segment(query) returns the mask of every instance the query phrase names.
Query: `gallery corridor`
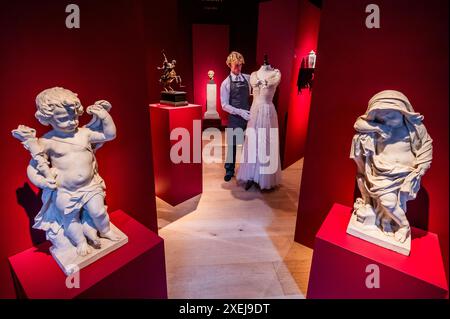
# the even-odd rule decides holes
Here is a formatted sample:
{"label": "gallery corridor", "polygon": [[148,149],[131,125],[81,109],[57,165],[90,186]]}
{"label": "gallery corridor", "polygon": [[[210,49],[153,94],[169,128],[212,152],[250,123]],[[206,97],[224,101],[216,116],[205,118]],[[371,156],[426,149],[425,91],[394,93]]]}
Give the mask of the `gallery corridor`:
{"label": "gallery corridor", "polygon": [[306,294],[312,253],[311,249],[294,242],[294,235],[303,159],[282,171],[282,185],[276,190],[262,192],[254,187],[247,191],[241,186],[237,185],[234,177],[229,183],[223,180],[224,171],[222,163],[203,164],[203,193],[183,203],[173,207],[157,198],[159,234],[165,241],[167,281],[169,298],[304,298]]}

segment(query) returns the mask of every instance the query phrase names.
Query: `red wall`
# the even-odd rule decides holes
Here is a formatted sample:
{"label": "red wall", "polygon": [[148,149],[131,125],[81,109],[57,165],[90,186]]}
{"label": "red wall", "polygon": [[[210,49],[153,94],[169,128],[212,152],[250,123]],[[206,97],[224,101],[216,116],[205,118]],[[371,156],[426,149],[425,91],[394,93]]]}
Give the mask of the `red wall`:
{"label": "red wall", "polygon": [[[43,240],[43,233],[39,231],[30,233],[30,225],[41,204],[40,199],[27,185],[26,168],[30,155],[9,132],[19,124],[25,124],[39,129],[40,134],[48,129],[40,125],[34,117],[35,108],[34,99],[41,90],[54,86],[63,86],[78,93],[85,108],[98,99],[107,99],[114,105],[111,113],[118,127],[118,139],[106,144],[98,153],[100,173],[107,183],[107,203],[110,211],[121,208],[154,231],[157,227],[153,179],[146,79],[140,1],[78,1],[81,11],[81,29],[69,29],[65,28],[65,7],[69,1],[16,1],[3,4],[0,13],[0,106],[2,115],[0,119],[0,149],[2,161],[0,176],[3,183],[0,192],[0,297],[15,297],[7,260],[8,256],[18,253]],[[84,122],[91,117],[84,115]]]}
{"label": "red wall", "polygon": [[403,92],[410,100],[415,110],[425,115],[424,123],[433,139],[434,156],[431,168],[423,178],[422,187],[417,200],[409,205],[408,214],[412,224],[427,229],[438,234],[447,270],[448,269],[449,191],[449,164],[448,79],[448,1],[435,1],[380,0],[376,1],[381,11],[381,29],[369,29],[365,28],[365,6],[368,1],[354,0],[342,1],[331,0],[324,1],[321,18],[316,79],[311,108],[299,202],[297,225],[295,240],[312,247],[315,234],[334,202],[352,206],[355,186],[355,165],[349,157],[351,140],[354,133],[353,126],[355,119],[365,112],[369,98],[383,89],[394,89]]}
{"label": "red wall", "polygon": [[320,9],[312,4],[307,0],[274,0],[259,3],[259,12],[257,52],[257,63],[262,64],[264,53],[268,54],[270,63],[282,72],[282,80],[278,88],[278,93],[274,102],[277,108],[280,133],[280,149],[283,168],[286,168],[304,156],[304,150],[308,120],[311,95],[308,90],[303,90],[302,94],[297,95],[297,79],[302,57],[306,55],[312,50],[317,51],[317,44],[320,20]]}
{"label": "red wall", "polygon": [[[283,157],[285,153],[291,146],[286,144],[285,146],[287,126],[285,120],[289,105],[289,98],[291,94],[292,88],[290,80],[292,76],[292,63],[295,58],[295,49],[297,28],[298,0],[273,0],[259,3],[258,31],[257,40],[257,59],[258,68],[263,62],[264,54],[268,54],[270,64],[279,69],[282,75],[282,79],[278,88],[278,92],[273,100],[277,110],[280,133],[280,151],[283,164],[282,167],[285,168]],[[250,73],[255,70],[246,70]]]}
{"label": "red wall", "polygon": [[320,18],[320,9],[306,0],[299,0],[297,25],[296,42],[292,67],[291,77],[288,82],[290,90],[289,97],[288,119],[286,129],[286,134],[284,154],[283,167],[288,167],[304,156],[305,145],[312,91],[311,93],[308,89],[303,89],[299,95],[297,92],[297,83],[298,75],[302,59],[313,49],[318,55],[317,44],[319,32]]}
{"label": "red wall", "polygon": [[163,89],[159,82],[161,71],[156,69],[162,65],[163,59],[161,51],[164,50],[169,60],[175,59],[177,61],[176,66],[176,73],[181,76],[184,87],[180,88],[175,84],[173,88],[176,90],[180,89],[187,92],[187,98],[189,102],[193,101],[193,76],[192,53],[192,31],[190,17],[186,11],[189,1],[170,0],[160,1],[154,1],[142,0],[143,26],[145,31],[144,38],[145,49],[148,99],[149,103],[157,103],[160,99],[160,93]]}
{"label": "red wall", "polygon": [[229,74],[229,69],[225,62],[229,52],[229,25],[192,24],[192,31],[193,67],[195,71],[193,75],[194,99],[194,104],[202,105],[202,118],[206,110],[206,86],[209,80],[207,73],[210,69],[215,72],[215,82],[217,86],[217,110],[221,119],[222,125],[226,126],[228,119],[227,113],[222,110],[220,99],[220,86],[222,82]]}

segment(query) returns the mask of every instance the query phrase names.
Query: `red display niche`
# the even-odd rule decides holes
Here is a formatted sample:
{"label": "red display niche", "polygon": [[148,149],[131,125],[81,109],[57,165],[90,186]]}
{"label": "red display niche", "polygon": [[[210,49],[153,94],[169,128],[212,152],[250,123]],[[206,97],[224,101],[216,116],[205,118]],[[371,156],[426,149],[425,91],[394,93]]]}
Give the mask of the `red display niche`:
{"label": "red display niche", "polygon": [[335,201],[352,207],[355,188],[355,164],[349,157],[351,141],[354,133],[353,125],[357,117],[365,112],[369,99],[376,93],[385,89],[399,90],[408,97],[416,111],[424,115],[424,123],[433,141],[433,161],[430,169],[422,180],[422,187],[416,200],[408,203],[408,216],[413,226],[434,232],[438,235],[448,277],[449,227],[449,123],[448,58],[449,54],[448,29],[448,1],[434,1],[381,0],[376,2],[380,9],[381,29],[368,29],[365,25],[367,2],[359,0],[338,1],[332,0],[323,2],[319,40],[316,79],[311,107],[301,185],[295,240],[311,247],[315,236],[327,213]]}
{"label": "red display niche", "polygon": [[[148,107],[146,86],[145,61],[139,1],[77,0],[80,8],[81,18],[81,29],[66,29],[65,1],[17,1],[4,3],[0,12],[0,106],[2,114],[0,118],[0,154],[2,161],[0,172],[2,183],[0,190],[0,275],[0,298],[14,298],[15,296],[7,258],[43,241],[46,235],[41,231],[30,229],[41,204],[40,196],[29,186],[26,171],[30,155],[17,140],[12,137],[10,131],[21,124],[37,128],[39,135],[49,129],[39,124],[34,117],[36,95],[45,88],[61,85],[78,93],[85,108],[99,99],[108,99],[113,105],[111,114],[117,124],[118,134],[115,140],[105,144],[97,153],[100,173],[107,185],[106,199],[109,211],[121,208],[131,213],[132,217],[156,232],[157,226],[153,177]],[[82,122],[89,120],[91,116],[83,115]]]}
{"label": "red display niche", "polygon": [[298,94],[297,81],[302,59],[309,54],[311,50],[315,50],[320,60],[320,52],[317,52],[317,45],[319,33],[320,19],[320,9],[306,0],[300,0],[298,10],[298,18],[295,51],[292,67],[291,78],[285,80],[289,80],[290,94],[289,105],[287,115],[287,120],[283,163],[283,167],[287,167],[304,157],[306,138],[311,101],[311,97],[314,92],[307,89],[303,89]]}
{"label": "red display niche", "polygon": [[186,91],[187,101],[193,102],[193,87],[192,40],[191,19],[188,10],[190,1],[168,0],[160,1],[132,0],[138,3],[137,7],[143,12],[142,20],[140,23],[145,31],[145,36],[143,40],[145,44],[146,50],[145,54],[146,58],[147,90],[148,94],[147,105],[160,100],[160,94],[163,89],[159,81],[161,74],[161,70],[157,70],[157,66],[161,66],[163,61],[162,50],[164,50],[166,55],[169,60],[176,59],[176,73],[181,76],[184,87],[180,89],[176,84],[173,89]]}
{"label": "red display niche", "polygon": [[320,9],[306,0],[273,0],[259,3],[257,54],[257,62],[262,63],[264,54],[268,54],[270,63],[282,72],[282,80],[278,88],[277,100],[274,102],[277,109],[280,133],[280,148],[282,163],[282,168],[286,168],[304,156],[304,152],[311,96],[308,90],[303,90],[301,94],[297,95],[297,79],[302,58],[312,50],[317,51],[317,46],[320,17]]}
{"label": "red display niche", "polygon": [[[202,105],[202,119],[206,110],[206,87],[209,80],[207,73],[210,69],[215,72],[214,80],[217,86],[217,110],[221,119],[222,125],[226,126],[228,122],[228,113],[222,110],[220,99],[220,87],[222,82],[229,74],[229,70],[225,62],[229,52],[229,25],[192,24],[192,31],[193,68],[194,104]],[[244,69],[244,73],[249,71]]]}

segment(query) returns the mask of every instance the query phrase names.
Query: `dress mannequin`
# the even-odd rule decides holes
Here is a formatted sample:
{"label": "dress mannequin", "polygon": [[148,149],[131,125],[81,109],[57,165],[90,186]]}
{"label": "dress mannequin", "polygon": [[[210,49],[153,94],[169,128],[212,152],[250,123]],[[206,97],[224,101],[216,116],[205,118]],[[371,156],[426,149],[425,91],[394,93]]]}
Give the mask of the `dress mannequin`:
{"label": "dress mannequin", "polygon": [[260,68],[256,73],[257,77],[259,81],[257,83],[263,86],[267,87],[268,84],[266,80],[277,72],[279,73],[279,70],[275,69],[269,64],[267,55],[264,55],[264,61]]}
{"label": "dress mannequin", "polygon": [[277,87],[281,79],[281,74],[279,70],[272,67],[268,62],[267,57],[265,57],[265,61],[259,70],[252,73],[249,80],[253,90],[253,102],[250,111],[250,119],[247,125],[247,131],[242,156],[241,163],[237,177],[238,180],[246,183],[245,188],[246,190],[250,189],[252,185],[258,184],[261,189],[270,189],[280,184],[281,176],[278,133],[278,122],[276,110],[272,101]]}

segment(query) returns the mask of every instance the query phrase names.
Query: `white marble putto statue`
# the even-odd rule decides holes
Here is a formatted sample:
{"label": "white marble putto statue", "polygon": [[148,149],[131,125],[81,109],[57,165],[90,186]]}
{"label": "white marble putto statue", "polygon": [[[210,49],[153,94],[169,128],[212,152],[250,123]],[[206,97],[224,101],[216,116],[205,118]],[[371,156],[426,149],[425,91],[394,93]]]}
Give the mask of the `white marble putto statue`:
{"label": "white marble putto statue", "polygon": [[98,101],[87,108],[87,113],[94,117],[85,127],[79,127],[79,118],[83,113],[83,106],[75,93],[60,87],[43,90],[36,98],[37,110],[35,114],[40,123],[54,128],[38,139],[35,130],[22,125],[11,132],[30,151],[32,158],[27,169],[27,175],[32,183],[43,190],[42,195],[43,205],[36,217],[33,228],[45,231],[46,237],[53,245],[50,250],[53,256],[67,274],[75,270],[74,266],[81,268],[92,262],[91,258],[99,259],[98,254],[104,255],[127,242],[127,237],[111,224],[104,201],[105,197],[105,183],[99,174],[95,154],[96,150],[106,142],[116,138],[116,127],[110,114],[111,104],[104,100]]}
{"label": "white marble putto statue", "polygon": [[423,116],[415,111],[406,96],[399,91],[387,90],[378,93],[371,98],[366,113],[358,118],[354,126],[357,132],[353,138],[350,156],[357,164],[357,183],[362,196],[355,201],[354,210],[347,231],[351,234],[406,255],[410,254],[411,229],[406,215],[407,209],[407,201],[415,199],[420,187],[421,178],[430,167],[432,159],[432,141],[423,123]]}
{"label": "white marble putto statue", "polygon": [[273,98],[277,88],[281,80],[281,72],[268,64],[264,64],[256,71],[251,74],[250,79],[250,83],[253,93],[253,101],[250,111],[250,118],[247,124],[246,133],[240,164],[237,176],[237,181],[246,183],[245,189],[248,190],[253,184],[257,184],[261,189],[272,189],[281,183],[281,165],[279,149],[278,122],[277,112],[273,103]]}

